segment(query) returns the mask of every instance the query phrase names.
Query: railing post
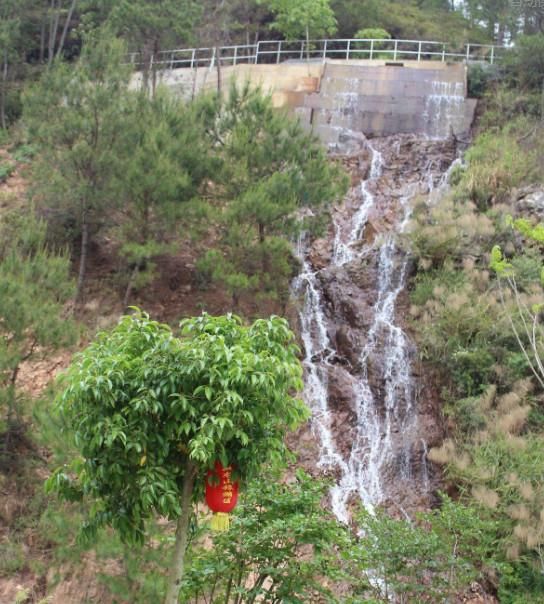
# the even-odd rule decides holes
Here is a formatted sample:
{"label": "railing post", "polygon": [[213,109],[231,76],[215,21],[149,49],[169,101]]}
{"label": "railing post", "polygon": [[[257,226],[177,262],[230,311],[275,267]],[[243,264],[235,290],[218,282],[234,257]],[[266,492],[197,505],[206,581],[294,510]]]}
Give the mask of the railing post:
{"label": "railing post", "polygon": [[470,44],[467,44],[466,55],[466,59],[467,63],[469,62],[470,58]]}
{"label": "railing post", "polygon": [[209,67],[210,71],[214,68],[215,64],[216,56],[216,47],[214,47],[213,50],[212,56],[211,58]]}
{"label": "railing post", "polygon": [[255,50],[255,64],[258,64],[259,52],[260,46],[260,42],[261,41],[257,42]]}
{"label": "railing post", "polygon": [[235,46],[234,49],[233,61],[233,65],[236,66],[237,62],[237,58],[238,46]]}
{"label": "railing post", "polygon": [[493,65],[494,63],[494,51],[495,47],[493,45],[491,48],[490,64]]}
{"label": "railing post", "polygon": [[192,50],[191,59],[191,69],[195,68],[194,67],[196,53],[196,49],[194,49]]}
{"label": "railing post", "polygon": [[443,44],[442,53],[442,62],[445,62],[445,44]]}
{"label": "railing post", "polygon": [[397,59],[398,44],[398,40],[395,40],[394,49],[394,55],[393,60],[396,61]]}
{"label": "railing post", "polygon": [[325,38],[323,49],[323,62],[325,62],[327,53],[327,44],[328,40],[326,39]]}
{"label": "railing post", "polygon": [[301,41],[300,56],[300,60],[302,60],[304,55],[304,41]]}
{"label": "railing post", "polygon": [[277,64],[279,64],[281,60],[281,53],[282,43],[281,39],[278,43],[277,56]]}
{"label": "railing post", "polygon": [[369,59],[371,60],[373,59],[374,45],[374,40],[373,38],[370,42],[370,52]]}
{"label": "railing post", "polygon": [[421,55],[422,43],[423,42],[419,41],[418,46],[418,51],[417,60],[418,62],[421,61]]}
{"label": "railing post", "polygon": [[350,50],[351,40],[348,40],[347,45],[347,51],[346,60],[349,60],[350,56]]}

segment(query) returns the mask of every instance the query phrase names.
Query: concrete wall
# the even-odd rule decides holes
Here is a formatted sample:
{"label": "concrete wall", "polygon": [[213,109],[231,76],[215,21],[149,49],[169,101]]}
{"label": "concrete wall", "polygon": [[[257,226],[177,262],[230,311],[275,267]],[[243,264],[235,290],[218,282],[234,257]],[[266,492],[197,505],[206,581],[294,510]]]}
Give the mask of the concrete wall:
{"label": "concrete wall", "polygon": [[415,62],[415,66],[393,65],[377,65],[327,64],[322,77],[319,93],[310,94],[305,97],[305,107],[311,109],[311,121],[313,129],[328,144],[338,143],[340,135],[363,132],[366,136],[381,136],[399,133],[420,133],[436,139],[448,137],[451,129],[459,135],[469,130],[472,122],[475,104],[466,100],[466,66],[459,64],[437,68],[437,64],[424,64]]}
{"label": "concrete wall", "polygon": [[[301,63],[297,62],[274,65],[242,65],[223,67],[221,71],[222,90],[226,90],[232,80],[239,83],[248,82],[271,94],[275,107],[284,107],[295,114],[329,145],[336,145],[342,136],[361,132],[368,136],[381,136],[398,133],[419,133],[435,138],[443,138],[449,135],[451,128],[459,136],[470,130],[476,102],[467,100],[466,68],[462,63],[450,64],[431,61],[408,61],[392,64],[382,60],[357,60]],[[200,68],[194,70],[180,69],[162,72],[161,81],[183,97],[189,99],[203,92],[217,90],[218,74],[216,69]],[[140,85],[139,77],[135,76],[134,85]]]}
{"label": "concrete wall", "polygon": [[[303,106],[305,94],[317,91],[325,67],[322,63],[296,64],[283,63],[278,65],[261,65],[245,64],[221,67],[221,88],[226,91],[233,80],[239,83],[249,82],[254,86],[259,86],[266,92],[272,94],[273,102],[276,107],[290,107]],[[198,94],[218,90],[218,70],[205,67],[196,69],[182,69],[168,70],[161,73],[159,77],[159,82],[167,86],[184,98],[189,99]],[[141,77],[138,73],[133,82],[134,87],[141,85]]]}

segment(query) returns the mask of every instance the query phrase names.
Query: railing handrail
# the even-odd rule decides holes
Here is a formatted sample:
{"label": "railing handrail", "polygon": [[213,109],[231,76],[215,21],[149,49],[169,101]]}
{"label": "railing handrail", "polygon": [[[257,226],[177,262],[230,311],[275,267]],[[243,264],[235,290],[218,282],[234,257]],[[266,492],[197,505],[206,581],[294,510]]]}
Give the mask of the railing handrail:
{"label": "railing handrail", "polygon": [[[500,51],[508,50],[508,47],[486,44],[465,44],[461,47],[449,43],[430,40],[359,38],[339,38],[337,39],[295,40],[265,40],[250,44],[170,49],[161,51],[149,57],[149,64],[163,68],[177,68],[214,67],[218,60],[224,65],[246,63],[277,63],[295,58],[299,61],[308,60],[346,59],[377,58],[383,59],[391,57],[396,61],[408,57],[406,60],[434,60],[445,62],[450,60],[467,62],[484,61],[492,64],[500,59]],[[129,53],[130,63],[141,66],[140,53]],[[360,48],[360,44],[367,44],[366,48]],[[415,48],[402,48],[407,45]],[[180,55],[188,55],[181,59]]]}

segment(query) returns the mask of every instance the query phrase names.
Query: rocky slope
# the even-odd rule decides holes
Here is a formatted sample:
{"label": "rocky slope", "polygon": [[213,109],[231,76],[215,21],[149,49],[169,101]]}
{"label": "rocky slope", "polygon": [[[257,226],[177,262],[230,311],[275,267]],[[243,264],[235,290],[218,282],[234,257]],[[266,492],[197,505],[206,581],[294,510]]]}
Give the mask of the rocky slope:
{"label": "rocky slope", "polygon": [[301,246],[302,273],[293,287],[300,304],[300,331],[305,350],[306,398],[313,411],[311,432],[301,436],[304,463],[334,476],[337,484],[331,491],[332,506],[338,517],[347,522],[351,504],[358,499],[368,506],[383,504],[400,515],[431,504],[436,472],[426,459],[428,448],[441,440],[441,424],[434,387],[423,375],[416,349],[410,336],[406,284],[411,268],[410,257],[399,245],[399,237],[408,227],[414,200],[439,186],[456,155],[455,145],[448,141],[434,141],[409,135],[398,135],[359,143],[359,148],[344,159],[352,174],[353,186],[344,203],[334,208],[332,222],[327,237]]}

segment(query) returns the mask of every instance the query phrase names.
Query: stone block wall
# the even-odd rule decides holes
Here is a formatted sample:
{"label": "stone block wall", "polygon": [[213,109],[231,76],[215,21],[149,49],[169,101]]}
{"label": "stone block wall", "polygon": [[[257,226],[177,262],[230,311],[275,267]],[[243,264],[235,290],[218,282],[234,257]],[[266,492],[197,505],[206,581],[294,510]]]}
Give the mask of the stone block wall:
{"label": "stone block wall", "polygon": [[[271,95],[275,107],[284,107],[296,115],[328,145],[335,146],[342,137],[362,133],[366,136],[376,137],[400,133],[416,133],[439,139],[448,137],[452,131],[461,137],[469,131],[473,120],[476,102],[467,98],[466,68],[464,64],[408,61],[388,64],[384,61],[329,61],[325,62],[288,62],[275,65],[242,65],[223,67],[220,73],[222,91],[227,90],[232,80],[238,83],[249,82]],[[207,91],[217,90],[218,74],[215,68],[165,70],[159,81],[186,99]],[[134,87],[140,84],[139,76],[135,76]]]}

